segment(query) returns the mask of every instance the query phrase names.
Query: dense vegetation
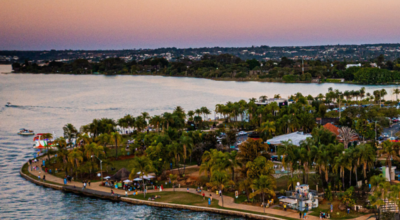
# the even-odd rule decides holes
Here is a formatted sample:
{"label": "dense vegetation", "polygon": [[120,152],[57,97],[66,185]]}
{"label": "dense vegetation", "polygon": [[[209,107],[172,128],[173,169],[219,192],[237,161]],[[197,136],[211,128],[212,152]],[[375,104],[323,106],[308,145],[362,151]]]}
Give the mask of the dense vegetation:
{"label": "dense vegetation", "polygon": [[400,81],[400,59],[393,61],[385,61],[383,54],[374,60],[377,64],[379,68],[371,68],[369,62],[363,62],[361,67],[354,67],[346,69],[347,61],[319,61],[321,60],[305,61],[303,65],[301,60],[294,60],[283,57],[279,60],[275,61],[271,60],[261,62],[255,59],[247,60],[243,60],[238,57],[229,54],[213,55],[206,54],[202,56],[201,60],[191,60],[187,58],[178,59],[174,62],[170,62],[163,58],[152,58],[136,62],[135,60],[126,63],[123,59],[117,58],[109,58],[96,62],[90,62],[85,59],[77,59],[69,63],[58,62],[54,61],[50,62],[46,65],[42,66],[27,61],[24,63],[13,63],[13,71],[19,73],[58,73],[89,74],[98,73],[110,75],[119,74],[147,74],[173,76],[186,76],[217,79],[257,80],[268,81],[299,82],[310,82],[313,78],[318,79],[322,82],[340,78],[357,83],[368,84],[394,83]]}
{"label": "dense vegetation", "polygon": [[[400,145],[386,140],[380,147],[375,141],[382,131],[383,127],[389,126],[388,118],[399,116],[399,110],[393,107],[379,107],[387,92],[379,89],[372,94],[365,94],[365,90],[341,92],[337,90],[330,89],[325,95],[321,94],[316,97],[304,96],[299,92],[290,98],[296,102],[280,108],[276,102],[257,106],[255,98],[216,105],[215,111],[222,119],[211,123],[206,120],[211,111],[205,107],[194,110],[186,111],[178,106],[172,112],[151,116],[145,112],[135,117],[127,115],[117,120],[109,119],[94,119],[91,123],[82,126],[79,130],[70,124],[63,126],[64,136],[55,140],[56,151],[49,146],[47,156],[50,161],[50,155],[57,154],[53,163],[61,164],[61,169],[66,174],[84,179],[91,178],[92,174],[99,171],[99,161],[91,155],[102,160],[103,169],[114,167],[122,155],[135,155],[129,160],[132,178],[139,172],[143,175],[154,172],[160,180],[170,180],[174,184],[185,179],[186,167],[187,163],[199,165],[199,176],[193,184],[215,190],[222,190],[225,195],[235,190],[243,191],[247,202],[263,202],[268,199],[276,198],[277,180],[275,176],[274,164],[271,160],[271,152],[275,151],[264,141],[274,136],[295,131],[311,132],[312,137],[305,140],[298,146],[293,145],[289,140],[276,147],[276,152],[285,170],[289,171],[285,189],[292,189],[297,182],[320,184],[325,191],[325,198],[330,202],[333,198],[330,190],[342,191],[340,198],[343,203],[350,205],[354,203],[354,187],[359,180],[363,180],[358,190],[368,189],[368,183],[373,186],[374,194],[370,195],[371,205],[377,207],[383,205],[376,199],[390,188],[378,177],[380,162],[375,158],[383,157],[390,170],[392,165],[398,165],[400,160]],[[237,130],[252,130],[259,134],[262,139],[255,140],[249,139],[238,146],[239,152],[230,148],[236,140]],[[316,117],[339,117],[339,136],[316,124]],[[329,103],[342,106],[346,104],[347,108],[341,112],[331,111],[327,113]],[[363,143],[356,145],[352,141],[356,136]],[[168,171],[172,168],[177,168],[178,172],[175,176]],[[351,107],[354,103],[368,105],[368,107]],[[249,120],[241,121],[245,114],[249,115]],[[259,101],[265,101],[268,97],[260,96]],[[399,202],[397,197],[389,197],[394,201]],[[220,143],[216,137],[223,137]],[[392,104],[389,100],[382,103]],[[70,140],[77,139],[76,144]]]}

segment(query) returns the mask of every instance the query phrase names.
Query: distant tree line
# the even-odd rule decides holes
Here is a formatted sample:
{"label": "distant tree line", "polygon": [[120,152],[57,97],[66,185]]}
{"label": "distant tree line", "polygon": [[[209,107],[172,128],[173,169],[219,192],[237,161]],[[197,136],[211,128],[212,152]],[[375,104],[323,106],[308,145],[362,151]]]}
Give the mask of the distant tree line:
{"label": "distant tree line", "polygon": [[233,55],[229,54],[214,55],[206,54],[199,60],[191,60],[185,57],[177,57],[173,61],[169,61],[164,58],[152,58],[139,61],[134,60],[126,62],[120,58],[109,58],[96,62],[90,62],[86,59],[77,59],[68,63],[53,61],[41,66],[35,63],[31,63],[27,61],[23,63],[14,63],[12,66],[15,73],[58,73],[81,74],[96,74],[96,73],[109,75],[124,74],[144,74],[178,76],[187,76],[205,78],[237,79],[292,82],[310,82],[314,77],[321,80],[343,78],[347,81],[365,84],[390,83],[396,82],[400,80],[400,58],[394,61],[385,61],[383,55],[377,57],[374,61],[377,67],[372,68],[369,62],[362,63],[362,67],[356,67],[346,68],[347,62],[333,61],[309,60],[302,62],[302,60],[294,60],[283,57],[278,61],[269,60],[261,62],[255,59],[245,60]]}

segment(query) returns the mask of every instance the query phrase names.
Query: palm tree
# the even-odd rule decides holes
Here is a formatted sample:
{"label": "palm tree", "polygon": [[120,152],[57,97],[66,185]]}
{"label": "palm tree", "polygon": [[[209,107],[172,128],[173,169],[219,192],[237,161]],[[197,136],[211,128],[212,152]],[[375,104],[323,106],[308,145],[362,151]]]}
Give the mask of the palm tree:
{"label": "palm tree", "polygon": [[395,88],[394,90],[393,88],[393,94],[397,95],[396,96],[396,100],[398,100],[398,94],[400,94],[400,89],[399,88]]}
{"label": "palm tree", "polygon": [[209,115],[210,114],[210,110],[206,107],[201,107],[200,110],[204,117],[204,121],[206,119],[206,115]]}
{"label": "palm tree", "polygon": [[348,127],[343,127],[338,130],[339,132],[338,138],[343,141],[343,143],[346,150],[348,147],[348,143],[355,138],[357,134],[356,133],[354,130]]}
{"label": "palm tree", "polygon": [[188,111],[189,120],[193,120],[193,118],[194,114],[195,114],[193,110],[189,110],[191,111]]}
{"label": "palm tree", "polygon": [[227,151],[225,154],[227,158],[227,164],[228,162],[227,168],[230,168],[232,173],[232,179],[234,182],[235,178],[235,168],[240,166],[241,164],[239,160],[238,159],[237,155],[237,151],[233,151],[229,153]]}
{"label": "palm tree", "polygon": [[111,142],[111,138],[109,134],[105,133],[101,134],[96,138],[97,143],[103,146],[104,151],[106,152],[107,144],[109,144]]}
{"label": "palm tree", "polygon": [[153,116],[150,120],[149,122],[151,122],[149,123],[156,127],[156,130],[159,134],[159,126],[161,122],[162,124],[162,117],[157,115],[155,116]]}
{"label": "palm tree", "polygon": [[276,130],[275,123],[274,121],[266,121],[265,123],[264,121],[258,129],[259,132],[262,133],[267,133],[267,139],[274,133],[275,133]]}
{"label": "palm tree", "polygon": [[281,98],[281,95],[280,94],[276,94],[275,93],[274,98],[277,99]]}
{"label": "palm tree", "polygon": [[146,195],[146,192],[144,182],[144,176],[146,176],[151,172],[155,171],[155,169],[151,160],[151,159],[146,156],[142,156],[140,157],[136,157],[132,160],[131,165],[133,167],[131,172],[130,177],[131,179],[139,173],[140,176],[142,180],[143,191],[144,193],[144,199]]}
{"label": "palm tree", "polygon": [[399,153],[400,147],[398,143],[396,142],[392,142],[389,140],[387,140],[382,143],[382,149],[377,152],[382,155],[386,158],[386,165],[388,166],[389,170],[389,182],[391,182],[391,176],[392,160],[396,160],[398,161],[400,160]]}
{"label": "palm tree", "polygon": [[259,101],[261,102],[265,102],[266,101],[268,97],[265,95],[263,95],[259,97]]}
{"label": "palm tree", "polygon": [[[80,152],[80,150],[76,148],[69,152],[68,157],[69,161],[72,165],[72,167],[78,168],[80,166],[80,162],[83,162],[83,154],[81,150]],[[76,174],[75,176],[77,177],[77,172],[75,172]]]}
{"label": "palm tree", "polygon": [[168,112],[165,112],[163,115],[164,121],[165,121],[167,126],[166,127],[167,131],[169,127],[169,124],[174,122],[174,119],[172,114]]}
{"label": "palm tree", "polygon": [[298,157],[298,150],[297,146],[293,145],[290,139],[287,141],[282,141],[282,146],[280,146],[277,153],[279,158],[280,157],[283,156],[282,159],[282,163],[285,169],[289,169],[291,173],[291,177],[293,177],[294,167],[294,163],[297,163]]}
{"label": "palm tree", "polygon": [[[273,177],[265,175],[261,175],[259,178],[254,180],[252,186],[251,186],[255,191],[249,195],[251,196],[249,197],[254,197],[255,195],[262,194],[262,197],[263,205],[265,201],[265,194],[266,194],[271,197],[275,196],[275,192],[274,190],[276,187],[275,179]],[[264,206],[264,214],[265,212],[265,205],[262,206]]]}
{"label": "palm tree", "polygon": [[168,151],[171,157],[174,158],[175,167],[177,167],[178,169],[178,173],[180,173],[179,169],[180,166],[178,164],[182,155],[181,146],[181,145],[176,142],[171,143],[173,144],[167,145],[167,147]]}
{"label": "palm tree", "polygon": [[183,173],[185,173],[185,165],[187,156],[187,152],[189,149],[190,153],[193,146],[193,140],[189,135],[188,137],[187,133],[183,133],[181,137],[180,138],[180,142],[183,146],[183,153],[184,165],[184,169]]}
{"label": "palm tree", "polygon": [[207,186],[221,191],[221,194],[222,206],[224,206],[223,195],[223,191],[226,186],[235,184],[229,177],[229,175],[225,172],[227,171],[221,171],[217,170],[213,172],[211,176],[211,181],[205,185],[207,185]]}
{"label": "palm tree", "polygon": [[175,193],[175,182],[177,179],[177,175],[171,174],[169,174],[169,177],[173,186],[173,189]]}
{"label": "palm tree", "polygon": [[111,143],[115,145],[116,153],[116,160],[118,157],[118,145],[120,145],[122,140],[122,136],[118,133],[120,132],[115,131],[117,132],[112,132],[110,136]]}
{"label": "palm tree", "polygon": [[72,146],[72,138],[74,135],[75,137],[78,132],[76,128],[71,124],[69,123],[70,124],[66,124],[63,128],[64,133],[64,137],[67,137],[68,139],[68,145]]}
{"label": "palm tree", "polygon": [[295,188],[297,182],[299,182],[299,180],[297,176],[291,176],[293,177],[288,177],[288,183],[287,181],[288,191],[291,187],[292,189],[293,190],[294,190],[294,186]]}
{"label": "palm tree", "polygon": [[[363,167],[363,174],[364,180],[367,178],[367,175],[366,171],[368,167],[372,167],[376,157],[376,153],[374,149],[371,145],[367,144],[362,144],[358,146],[357,147],[359,151],[359,160]],[[364,182],[366,181],[362,181]]]}

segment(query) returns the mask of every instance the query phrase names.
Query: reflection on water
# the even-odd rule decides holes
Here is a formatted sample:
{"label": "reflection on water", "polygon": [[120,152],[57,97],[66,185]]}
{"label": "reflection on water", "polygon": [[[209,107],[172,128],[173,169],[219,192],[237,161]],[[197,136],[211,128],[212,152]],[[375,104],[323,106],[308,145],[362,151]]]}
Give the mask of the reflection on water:
{"label": "reflection on water", "polygon": [[[244,82],[231,82],[215,81],[203,79],[150,76],[118,76],[114,77],[94,76],[27,74],[0,74],[0,171],[1,175],[0,206],[0,216],[4,219],[83,219],[87,218],[100,219],[217,219],[225,218],[230,220],[234,217],[213,214],[133,205],[124,203],[114,203],[109,201],[83,197],[37,186],[30,183],[21,178],[18,173],[20,168],[33,154],[32,143],[32,137],[21,137],[16,134],[20,128],[32,129],[36,132],[55,132],[57,137],[62,134],[62,126],[68,123],[72,123],[77,127],[88,123],[94,118],[106,117],[115,119],[128,114],[137,115],[145,110],[152,115],[174,110],[178,104],[186,110],[193,110],[202,106],[214,109],[216,104],[265,95],[272,96],[279,93],[283,97],[299,92],[315,95],[327,91],[329,87],[345,90],[355,90],[362,87],[357,85],[311,84],[291,84]],[[367,92],[383,87],[379,86],[373,87],[369,86]],[[3,105],[10,101],[14,106],[8,108]],[[0,72],[3,72],[4,66],[0,66]]]}

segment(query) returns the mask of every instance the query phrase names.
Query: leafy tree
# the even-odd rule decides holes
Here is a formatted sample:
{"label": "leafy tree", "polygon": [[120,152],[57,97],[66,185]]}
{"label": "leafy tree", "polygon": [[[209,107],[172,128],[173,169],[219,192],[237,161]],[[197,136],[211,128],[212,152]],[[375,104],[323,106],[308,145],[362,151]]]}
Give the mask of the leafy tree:
{"label": "leafy tree", "polygon": [[227,187],[225,186],[233,185],[235,184],[229,177],[226,171],[220,171],[216,170],[218,171],[213,172],[211,176],[211,179],[209,183],[207,183],[207,186],[212,188],[213,190],[218,189],[216,190],[221,190],[221,194],[222,206],[224,206],[223,194],[223,190]]}
{"label": "leafy tree", "polygon": [[144,193],[144,199],[146,195],[146,193],[144,181],[144,176],[146,176],[151,172],[155,171],[155,169],[152,162],[149,157],[144,156],[140,156],[142,157],[134,157],[134,158],[131,163],[132,168],[133,167],[130,175],[130,179],[132,179],[139,173],[140,176],[142,180],[143,191]]}
{"label": "leafy tree", "polygon": [[[253,181],[252,188],[256,190],[252,193],[250,195],[251,198],[255,196],[256,195],[262,194],[262,199],[264,205],[265,202],[265,196],[267,193],[268,197],[272,197],[275,196],[275,192],[276,186],[275,180],[273,177],[265,175],[261,175],[261,176]],[[264,206],[264,214],[265,212],[265,204]]]}

